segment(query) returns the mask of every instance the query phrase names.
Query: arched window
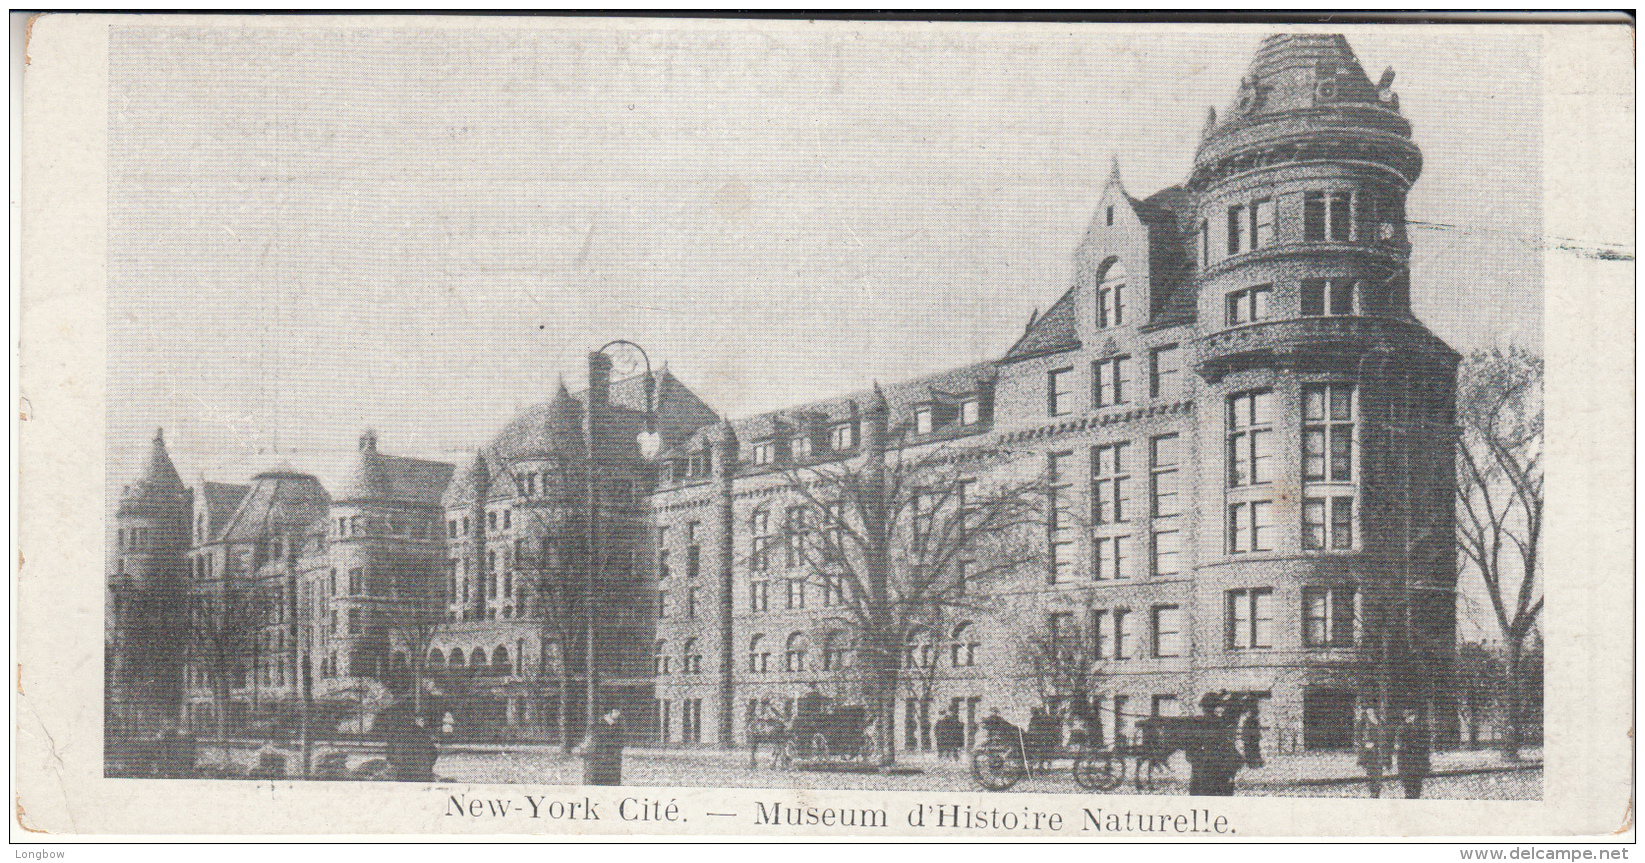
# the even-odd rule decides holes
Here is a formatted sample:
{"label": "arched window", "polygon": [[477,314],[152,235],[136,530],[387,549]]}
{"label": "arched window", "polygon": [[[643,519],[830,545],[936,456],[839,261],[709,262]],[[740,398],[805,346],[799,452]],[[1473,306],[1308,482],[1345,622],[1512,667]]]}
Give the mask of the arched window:
{"label": "arched window", "polygon": [[477,647],[472,650],[469,659],[469,665],[477,669],[481,669],[486,665],[487,661],[486,655],[483,649]]}
{"label": "arched window", "polygon": [[1097,328],[1104,328],[1123,325],[1126,306],[1125,290],[1126,286],[1126,273],[1123,263],[1114,260],[1104,272],[1098,287],[1097,296]]}
{"label": "arched window", "polygon": [[442,666],[446,664],[446,657],[444,652],[439,649],[434,649],[430,651],[427,660],[429,665],[433,666],[437,665]]}
{"label": "arched window", "polygon": [[683,672],[687,674],[701,674],[701,656],[697,639],[693,638],[686,641],[682,649]]}
{"label": "arched window", "polygon": [[749,640],[748,669],[749,673],[764,673],[768,671],[770,652],[764,645],[764,636],[760,634],[753,634]]}
{"label": "arched window", "polygon": [[828,671],[838,670],[850,667],[852,642],[848,633],[841,631],[832,631],[824,634],[822,639],[821,654],[822,670]]}
{"label": "arched window", "polygon": [[789,637],[785,646],[784,661],[784,672],[805,672],[807,654],[809,650],[809,641],[803,633],[796,632]]}
{"label": "arched window", "polygon": [[505,647],[499,646],[492,652],[492,665],[494,670],[501,672],[506,672],[512,669],[509,653]]}
{"label": "arched window", "polygon": [[665,640],[655,640],[653,656],[653,674],[660,676],[670,674],[670,658],[666,652],[667,645]]}
{"label": "arched window", "polygon": [[967,621],[954,627],[951,651],[951,664],[955,667],[970,667],[975,665],[976,657],[980,647],[980,643],[976,627]]}

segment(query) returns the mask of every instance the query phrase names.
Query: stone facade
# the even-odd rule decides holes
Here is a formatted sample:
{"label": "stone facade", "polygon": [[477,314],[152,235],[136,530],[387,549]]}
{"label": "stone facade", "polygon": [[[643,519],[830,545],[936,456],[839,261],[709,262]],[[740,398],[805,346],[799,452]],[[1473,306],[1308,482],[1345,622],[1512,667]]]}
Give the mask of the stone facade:
{"label": "stone facade", "polygon": [[[1265,40],[1228,111],[1210,114],[1189,180],[1140,200],[1129,195],[1115,166],[1075,254],[1075,283],[998,359],[863,393],[726,422],[669,374],[612,382],[606,357],[591,354],[589,391],[557,395],[510,423],[465,469],[381,455],[366,437],[351,485],[335,496],[281,471],[257,477],[251,486],[165,491],[169,505],[195,510],[194,568],[203,573],[249,573],[290,607],[255,644],[276,670],[258,695],[235,688],[235,701],[296,701],[302,665],[313,667],[316,696],[379,687],[393,695],[416,691],[461,734],[568,737],[595,704],[623,706],[637,736],[667,744],[743,745],[753,721],[813,688],[840,703],[861,703],[869,689],[850,604],[784,525],[818,523],[806,478],[862,469],[872,447],[888,446],[894,460],[938,456],[982,489],[1036,477],[1045,508],[1036,556],[925,607],[903,646],[892,737],[900,748],[930,749],[937,712],[952,708],[971,733],[990,709],[1024,722],[1030,707],[1082,693],[1094,700],[1104,740],[1127,732],[1138,716],[1191,710],[1207,690],[1265,692],[1263,719],[1278,746],[1345,746],[1358,708],[1447,707],[1433,686],[1454,648],[1453,413],[1457,356],[1411,315],[1404,199],[1422,164],[1387,74],[1373,84],[1341,36],[1281,35]],[[1034,644],[1073,636],[1089,652],[1085,691],[1075,693],[1033,663]],[[651,415],[664,449],[654,460],[635,446]],[[130,628],[111,610],[111,634]]]}

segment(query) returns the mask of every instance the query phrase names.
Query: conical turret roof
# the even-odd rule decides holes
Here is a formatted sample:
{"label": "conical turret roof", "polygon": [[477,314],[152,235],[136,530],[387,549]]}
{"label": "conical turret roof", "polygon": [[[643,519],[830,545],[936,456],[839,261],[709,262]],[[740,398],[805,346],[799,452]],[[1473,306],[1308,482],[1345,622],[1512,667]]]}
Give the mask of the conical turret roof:
{"label": "conical turret roof", "polygon": [[136,505],[173,504],[180,502],[186,495],[186,489],[169,455],[163,436],[163,429],[157,429],[150,446],[143,472],[138,480],[124,489],[121,498],[121,509]]}
{"label": "conical turret roof", "polygon": [[1196,178],[1236,169],[1266,154],[1295,152],[1298,148],[1341,148],[1341,142],[1350,141],[1353,147],[1376,149],[1378,157],[1413,181],[1420,170],[1420,154],[1410,140],[1410,125],[1400,114],[1397,96],[1392,92],[1392,69],[1373,84],[1345,37],[1339,34],[1282,33],[1264,38],[1226,111],[1210,113],[1196,160]]}

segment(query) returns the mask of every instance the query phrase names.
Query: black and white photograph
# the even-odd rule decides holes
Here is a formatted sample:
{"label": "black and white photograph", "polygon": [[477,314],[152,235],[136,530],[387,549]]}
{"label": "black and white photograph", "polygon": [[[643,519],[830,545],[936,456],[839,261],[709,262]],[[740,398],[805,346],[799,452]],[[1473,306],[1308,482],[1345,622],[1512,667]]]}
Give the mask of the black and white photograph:
{"label": "black and white photograph", "polygon": [[[1550,535],[1576,511],[1545,510],[1545,356],[1555,352],[1545,300],[1574,267],[1632,291],[1634,215],[1563,236],[1547,221],[1550,128],[1549,28],[1495,25],[1265,26],[551,18],[212,20],[157,18],[107,24],[101,276],[100,448],[73,455],[103,477],[101,570],[57,573],[103,603],[75,625],[104,646],[74,673],[100,676],[100,735],[80,743],[101,781],[197,789],[382,788],[444,822],[474,818],[463,789],[519,798],[539,831],[575,819],[578,796],[532,790],[627,788],[599,806],[662,830],[685,817],[646,788],[750,789],[731,803],[685,807],[696,831],[836,827],[835,834],[1227,833],[1225,798],[1379,798],[1392,819],[1419,800],[1553,802],[1543,771],[1583,774],[1591,752],[1565,746],[1550,692],[1632,687],[1631,660],[1561,654],[1550,608],[1583,619]],[[1631,607],[1631,528],[1620,571],[1591,571]],[[1631,64],[1627,27],[1588,30]],[[1632,760],[1628,712],[1606,746]]]}

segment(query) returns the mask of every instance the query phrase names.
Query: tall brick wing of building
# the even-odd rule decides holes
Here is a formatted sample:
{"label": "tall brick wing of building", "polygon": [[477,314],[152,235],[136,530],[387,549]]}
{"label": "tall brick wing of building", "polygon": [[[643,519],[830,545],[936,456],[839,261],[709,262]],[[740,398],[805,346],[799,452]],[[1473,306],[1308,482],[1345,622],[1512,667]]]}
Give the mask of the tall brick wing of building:
{"label": "tall brick wing of building", "polygon": [[176,725],[182,696],[183,655],[181,646],[187,629],[183,607],[193,492],[184,486],[166,448],[162,431],[155,431],[144,470],[136,482],[124,488],[119,500],[108,558],[105,663],[105,766],[111,776],[139,770],[131,743],[151,738]]}
{"label": "tall brick wing of building", "polygon": [[[1197,205],[1200,337],[1193,342],[1205,388],[1199,406],[1198,443],[1203,453],[1227,453],[1221,466],[1212,458],[1199,477],[1202,537],[1198,597],[1201,638],[1224,645],[1228,673],[1271,665],[1275,656],[1296,657],[1274,683],[1289,693],[1281,712],[1299,711],[1306,746],[1346,745],[1353,705],[1410,706],[1436,698],[1432,678],[1454,646],[1453,419],[1456,354],[1412,317],[1404,204],[1423,164],[1386,73],[1373,85],[1342,36],[1282,35],[1265,39],[1228,112],[1207,127],[1188,186]],[[1224,633],[1203,624],[1226,618]]]}

